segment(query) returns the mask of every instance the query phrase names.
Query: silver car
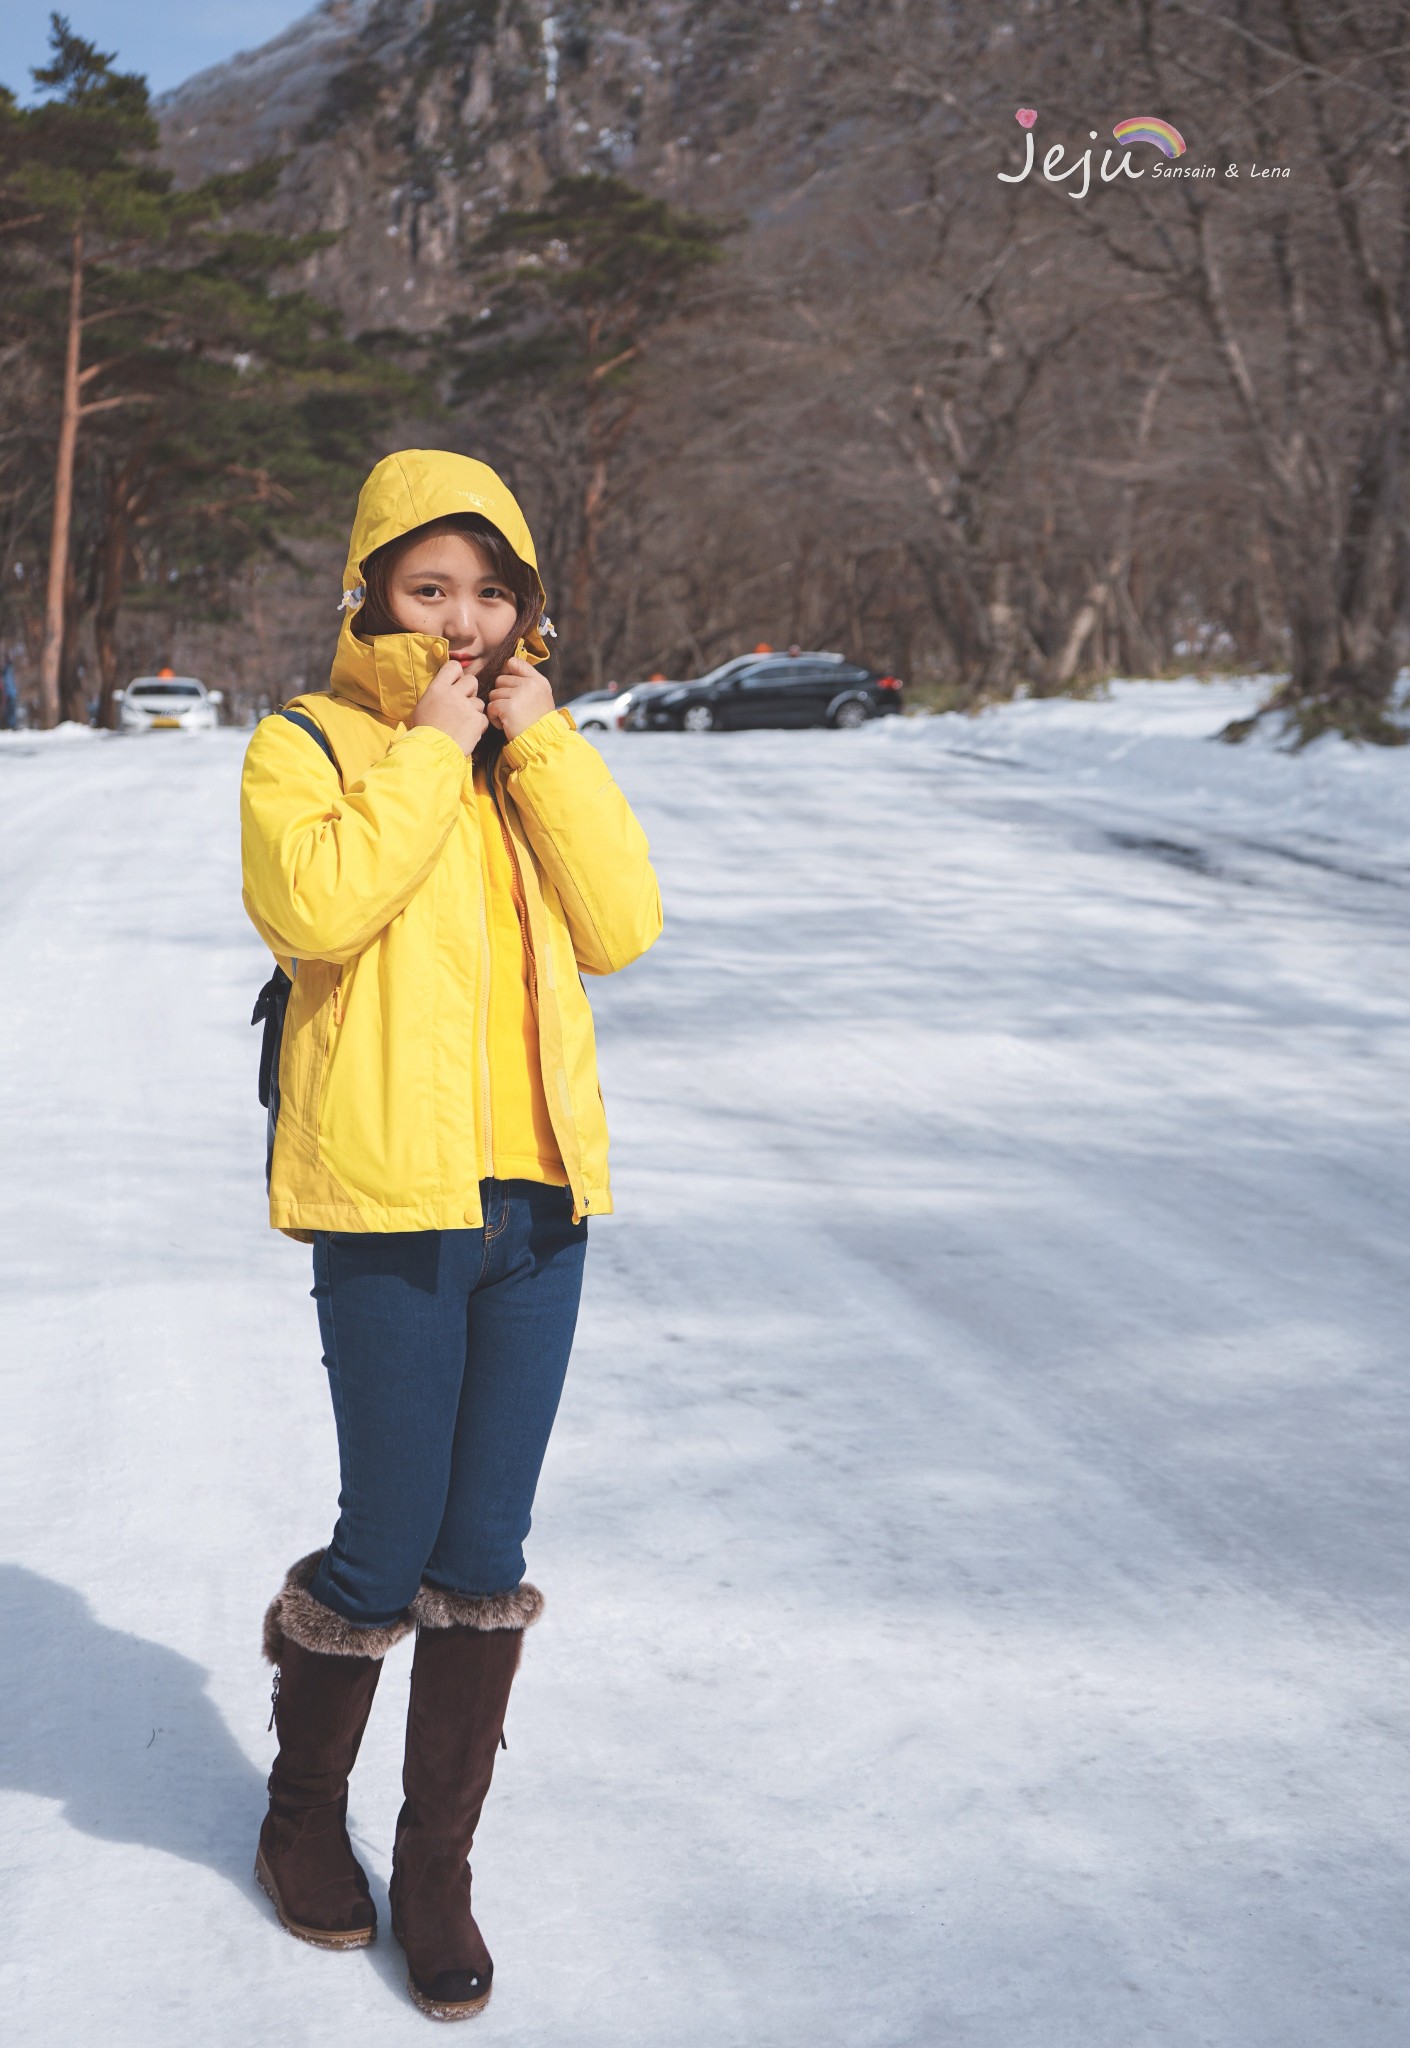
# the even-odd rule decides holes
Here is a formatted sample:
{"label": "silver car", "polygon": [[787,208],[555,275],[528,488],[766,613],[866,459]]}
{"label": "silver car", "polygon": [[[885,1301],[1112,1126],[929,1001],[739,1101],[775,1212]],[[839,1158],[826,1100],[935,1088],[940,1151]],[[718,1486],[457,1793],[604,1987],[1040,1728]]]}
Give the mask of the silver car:
{"label": "silver car", "polygon": [[120,730],[131,732],[161,729],[213,731],[218,723],[218,707],[223,700],[221,691],[207,689],[203,682],[193,678],[172,676],[150,676],[136,678],[123,690],[116,693],[120,711]]}
{"label": "silver car", "polygon": [[608,690],[591,690],[580,694],[567,702],[565,707],[573,716],[575,725],[580,732],[604,731],[615,728],[620,722],[620,693]]}

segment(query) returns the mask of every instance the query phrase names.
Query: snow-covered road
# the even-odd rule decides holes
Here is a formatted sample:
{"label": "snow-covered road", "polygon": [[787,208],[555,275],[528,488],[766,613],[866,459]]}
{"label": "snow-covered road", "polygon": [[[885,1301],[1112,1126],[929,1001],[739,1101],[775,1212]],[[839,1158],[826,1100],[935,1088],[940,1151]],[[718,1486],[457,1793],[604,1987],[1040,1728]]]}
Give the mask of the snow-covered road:
{"label": "snow-covered road", "polygon": [[[1410,2033],[1410,1767],[1404,1270],[1410,865],[1394,832],[1261,820],[1226,796],[1124,779],[1099,748],[1039,747],[1017,706],[1007,727],[607,739],[602,743],[651,833],[668,910],[664,940],[628,975],[595,986],[618,1215],[595,1222],[582,1329],[529,1550],[549,1611],[530,1644],[475,1862],[477,1904],[498,1968],[485,2039],[544,2048],[1402,2048]],[[1,1238],[8,1547],[4,1583],[5,2039],[20,2048],[380,2048],[427,2040],[388,1935],[366,1954],[322,1955],[283,1936],[249,1874],[272,1742],[257,1628],[285,1564],[327,1536],[336,1475],[304,1250],[266,1231],[250,1005],[266,961],[239,908],[234,808],[241,736],[9,745],[0,750],[0,1124],[8,1170]],[[392,1657],[353,1787],[353,1827],[384,1913],[408,1655]]]}

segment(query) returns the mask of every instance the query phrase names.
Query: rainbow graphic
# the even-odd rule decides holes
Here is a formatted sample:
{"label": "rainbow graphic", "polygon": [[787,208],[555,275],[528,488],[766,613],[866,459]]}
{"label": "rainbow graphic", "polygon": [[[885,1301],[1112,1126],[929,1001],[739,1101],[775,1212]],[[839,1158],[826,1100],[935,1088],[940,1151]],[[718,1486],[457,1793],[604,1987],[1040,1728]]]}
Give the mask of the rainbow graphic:
{"label": "rainbow graphic", "polygon": [[1186,152],[1186,144],[1180,132],[1169,122],[1155,117],[1133,117],[1118,121],[1112,132],[1118,143],[1147,142],[1153,144],[1168,158],[1177,158]]}

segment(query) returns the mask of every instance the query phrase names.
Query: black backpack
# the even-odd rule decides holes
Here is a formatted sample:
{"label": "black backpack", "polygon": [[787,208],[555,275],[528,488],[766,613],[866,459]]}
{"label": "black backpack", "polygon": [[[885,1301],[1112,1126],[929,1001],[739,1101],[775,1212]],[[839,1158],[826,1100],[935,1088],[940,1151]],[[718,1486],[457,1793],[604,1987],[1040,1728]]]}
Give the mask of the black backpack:
{"label": "black backpack", "polygon": [[[257,996],[251,1020],[252,1025],[263,1024],[258,1086],[259,1102],[267,1109],[266,1189],[270,1188],[275,1135],[280,1105],[279,1068],[283,1029],[292,980],[276,962],[273,973]],[[323,751],[336,770],[338,765],[331,743],[315,721],[302,712],[287,710],[280,714],[308,734]]]}

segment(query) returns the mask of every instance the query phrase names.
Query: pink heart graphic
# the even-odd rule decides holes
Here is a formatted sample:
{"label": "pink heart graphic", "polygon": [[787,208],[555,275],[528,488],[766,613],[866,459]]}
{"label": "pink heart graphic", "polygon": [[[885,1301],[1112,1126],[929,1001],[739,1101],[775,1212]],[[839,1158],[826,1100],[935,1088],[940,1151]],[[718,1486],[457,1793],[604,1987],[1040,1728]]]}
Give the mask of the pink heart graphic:
{"label": "pink heart graphic", "polygon": [[1037,120],[1037,111],[1029,108],[1021,108],[1016,111],[1015,118],[1025,130],[1031,129]]}

